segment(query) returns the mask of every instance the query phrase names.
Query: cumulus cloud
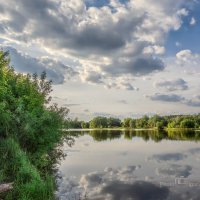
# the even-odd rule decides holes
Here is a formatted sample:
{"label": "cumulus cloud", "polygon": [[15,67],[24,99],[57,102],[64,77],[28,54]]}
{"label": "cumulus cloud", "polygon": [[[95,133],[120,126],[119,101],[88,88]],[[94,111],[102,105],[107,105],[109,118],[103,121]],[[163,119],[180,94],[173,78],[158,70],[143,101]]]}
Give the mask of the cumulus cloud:
{"label": "cumulus cloud", "polygon": [[[177,11],[180,4],[185,2],[182,0],[177,1],[172,7],[171,3],[159,3],[154,0],[152,2],[134,1],[127,2],[126,6],[122,3],[115,1],[111,1],[110,4],[100,8],[90,6],[87,10],[84,1],[80,0],[66,2],[62,0],[57,1],[39,0],[33,2],[30,0],[20,0],[18,3],[18,10],[15,6],[15,0],[10,0],[6,2],[2,2],[1,9],[4,15],[8,17],[6,21],[4,17],[0,22],[6,33],[8,29],[15,33],[15,36],[7,35],[19,40],[25,40],[28,38],[35,39],[40,38],[44,43],[46,38],[48,44],[55,42],[55,45],[60,47],[69,46],[72,48],[79,48],[83,49],[87,48],[96,49],[115,49],[124,46],[128,40],[132,39],[132,32],[143,33],[146,29],[146,37],[153,37],[150,31],[156,28],[156,32],[162,32],[156,34],[162,34],[172,29],[177,29],[181,23],[180,15]],[[145,40],[145,38],[138,34],[139,40]],[[149,27],[144,26],[149,22]],[[60,42],[54,39],[59,38]],[[166,16],[168,20],[163,20]],[[38,16],[34,14],[38,12]],[[21,27],[17,27],[19,23]]]}
{"label": "cumulus cloud", "polygon": [[124,74],[130,74],[136,76],[141,76],[146,75],[153,72],[157,71],[161,71],[164,69],[164,65],[163,61],[158,58],[154,58],[150,56],[142,56],[144,57],[139,57],[126,60],[116,60],[110,65],[105,66],[104,65],[103,70],[109,74],[119,75]]}
{"label": "cumulus cloud", "polygon": [[151,200],[158,199],[166,199],[169,193],[169,189],[166,187],[162,187],[156,184],[140,180],[134,179],[134,171],[140,168],[140,166],[129,166],[127,167],[114,169],[112,168],[107,168],[103,171],[99,172],[93,172],[83,175],[80,180],[78,184],[71,180],[67,179],[58,183],[59,187],[57,194],[61,199],[69,199],[73,196],[78,198],[85,197],[89,199],[97,200],[104,199],[108,200],[125,199],[147,199]]}
{"label": "cumulus cloud", "polygon": [[185,73],[193,75],[198,75],[200,72],[199,66],[200,60],[200,54],[194,53],[189,49],[187,49],[179,51],[176,55],[176,64],[181,67],[182,67]]}
{"label": "cumulus cloud", "polygon": [[157,93],[155,94],[150,96],[146,95],[148,96],[145,96],[153,101],[169,102],[181,102],[185,100],[185,98],[179,95],[173,94],[163,94]]}
{"label": "cumulus cloud", "polygon": [[34,73],[41,74],[45,70],[47,74],[47,78],[53,81],[53,84],[60,84],[64,83],[65,80],[78,74],[78,73],[71,68],[56,60],[46,57],[34,58],[27,55],[21,53],[15,49],[11,47],[5,47],[4,49],[9,51],[11,59],[11,64],[15,69],[17,72],[24,73],[28,73],[32,74]]}
{"label": "cumulus cloud", "polygon": [[193,56],[191,50],[187,49],[186,50],[182,50],[176,54],[177,59],[181,61],[189,61]]}
{"label": "cumulus cloud", "polygon": [[198,100],[199,101],[194,100],[190,99],[192,100],[187,100],[186,103],[186,105],[194,107],[200,107],[200,101]]}
{"label": "cumulus cloud", "polygon": [[190,99],[186,99],[185,102],[186,105],[194,107],[200,107],[200,96],[199,95],[195,95]]}
{"label": "cumulus cloud", "polygon": [[200,100],[197,95],[197,97],[195,97],[191,98],[191,99],[183,97],[183,96],[175,94],[164,94],[156,93],[153,95],[145,95],[146,98],[148,98],[153,101],[167,102],[172,103],[180,103],[184,105],[186,105],[192,107],[200,107]]}
{"label": "cumulus cloud", "polygon": [[[161,2],[154,0],[149,1],[139,0],[132,0],[125,3],[115,0],[109,1],[104,6],[96,7],[91,5],[87,6],[84,0],[68,0],[67,2],[63,0],[38,0],[34,1],[30,0],[19,0],[17,6],[15,0],[8,0],[1,3],[0,8],[1,12],[0,17],[0,30],[1,28],[0,38],[7,42],[20,43],[37,46],[38,48],[42,48],[51,52],[63,53],[63,55],[69,55],[83,61],[87,60],[91,65],[94,61],[98,61],[99,68],[108,75],[113,77],[125,74],[130,74],[134,76],[140,76],[159,71],[164,70],[164,62],[159,58],[155,58],[148,54],[153,54],[158,55],[163,54],[165,50],[163,46],[167,35],[172,30],[177,30],[181,27],[182,21],[182,16],[187,15],[187,11],[183,8],[187,0],[178,0],[175,2],[171,0]],[[84,80],[90,82],[102,83],[101,77],[97,74],[92,76],[89,73]],[[102,56],[106,57],[110,62],[106,64],[100,60]]]}
{"label": "cumulus cloud", "polygon": [[169,189],[166,187],[161,187],[152,183],[147,182],[143,181],[137,181],[134,183],[125,183],[117,181],[113,181],[113,182],[107,184],[102,190],[102,195],[109,195],[112,197],[109,199],[113,200],[118,199],[147,199],[152,200],[157,199],[164,200],[168,197],[169,193]]}
{"label": "cumulus cloud", "polygon": [[178,79],[170,80],[159,81],[155,82],[155,86],[159,88],[163,88],[168,91],[186,90],[188,89],[188,85],[186,81],[181,78]]}
{"label": "cumulus cloud", "polygon": [[183,8],[177,11],[178,16],[179,15],[182,16],[187,16],[189,13],[189,11],[184,8]]}
{"label": "cumulus cloud", "polygon": [[165,53],[165,48],[162,46],[152,45],[154,46],[149,46],[144,48],[143,53],[148,54],[158,54],[159,55],[160,54],[161,55]]}
{"label": "cumulus cloud", "polygon": [[80,75],[80,76],[82,80],[82,81],[87,82],[94,84],[104,83],[102,74],[100,72],[92,71],[85,71],[81,74]]}

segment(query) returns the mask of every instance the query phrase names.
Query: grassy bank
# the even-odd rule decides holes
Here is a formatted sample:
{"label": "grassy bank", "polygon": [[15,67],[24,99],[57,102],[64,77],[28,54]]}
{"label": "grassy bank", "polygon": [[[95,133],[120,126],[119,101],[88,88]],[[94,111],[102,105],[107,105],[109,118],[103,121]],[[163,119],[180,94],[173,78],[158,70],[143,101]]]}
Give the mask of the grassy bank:
{"label": "grassy bank", "polygon": [[32,77],[31,75],[17,74],[9,64],[9,56],[7,52],[0,51],[0,184],[11,182],[13,182],[14,189],[9,192],[0,194],[0,199],[11,200],[49,200],[54,199],[54,194],[55,186],[53,172],[55,161],[60,156],[56,149],[62,137],[62,129],[65,115],[67,114],[68,110],[63,108],[60,108],[56,105],[49,104],[51,99],[49,95],[52,90],[51,87],[51,81],[46,81],[46,75],[44,72],[38,77],[35,73]]}
{"label": "grassy bank", "polygon": [[0,166],[1,170],[1,175],[0,180],[6,182],[14,182],[14,189],[10,192],[6,194],[2,194],[1,197],[7,200],[12,200],[16,199],[20,200],[43,199],[53,199],[53,197],[55,186],[53,177],[47,173],[48,174],[44,174],[35,167],[31,162],[29,158],[25,152],[21,149],[18,143],[12,138],[8,138],[0,141],[1,153],[0,158],[1,162]]}

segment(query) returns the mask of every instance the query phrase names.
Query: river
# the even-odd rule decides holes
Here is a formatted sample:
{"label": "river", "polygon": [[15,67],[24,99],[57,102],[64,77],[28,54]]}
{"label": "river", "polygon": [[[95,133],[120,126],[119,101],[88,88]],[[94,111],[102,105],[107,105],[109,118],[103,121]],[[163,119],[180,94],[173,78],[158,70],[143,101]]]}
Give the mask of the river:
{"label": "river", "polygon": [[70,131],[66,134],[68,139],[64,144],[62,148],[63,152],[67,155],[61,162],[59,166],[59,179],[57,180],[58,186],[57,196],[62,200],[77,200],[81,199],[86,200],[143,200],[188,200],[190,199],[195,200],[200,199],[200,145],[200,132],[196,131],[172,131],[168,132],[162,131],[131,131],[111,130],[107,131],[99,130],[93,131]]}

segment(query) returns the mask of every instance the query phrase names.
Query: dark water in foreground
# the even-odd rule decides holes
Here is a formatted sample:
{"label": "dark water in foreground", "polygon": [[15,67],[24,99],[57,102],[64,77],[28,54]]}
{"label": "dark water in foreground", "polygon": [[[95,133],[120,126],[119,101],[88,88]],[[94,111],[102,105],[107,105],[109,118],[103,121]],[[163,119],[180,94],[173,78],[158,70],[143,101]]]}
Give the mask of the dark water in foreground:
{"label": "dark water in foreground", "polygon": [[66,200],[76,200],[80,199],[95,200],[187,200],[200,200],[200,132],[190,131],[159,132],[155,131],[84,131],[68,132],[68,144],[64,143],[63,151],[67,154],[66,158],[62,161],[59,168],[62,179],[58,179],[58,193],[59,199]]}

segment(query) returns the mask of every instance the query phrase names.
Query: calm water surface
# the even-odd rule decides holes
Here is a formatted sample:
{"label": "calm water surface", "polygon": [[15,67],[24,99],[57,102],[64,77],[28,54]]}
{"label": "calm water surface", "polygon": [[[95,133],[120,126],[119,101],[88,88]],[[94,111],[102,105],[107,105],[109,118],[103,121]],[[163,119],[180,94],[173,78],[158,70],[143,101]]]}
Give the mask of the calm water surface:
{"label": "calm water surface", "polygon": [[152,131],[78,131],[68,132],[68,142],[64,143],[63,150],[67,155],[59,167],[61,177],[58,181],[58,193],[59,199],[66,200],[77,199],[98,200],[173,200],[190,200],[200,200],[200,194],[200,132],[196,131],[160,132]]}

